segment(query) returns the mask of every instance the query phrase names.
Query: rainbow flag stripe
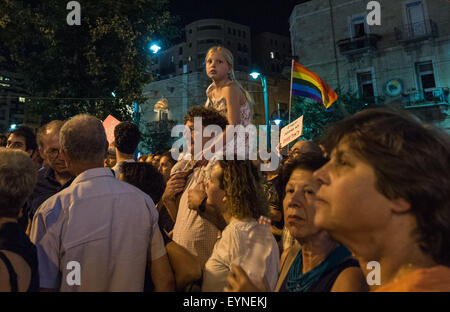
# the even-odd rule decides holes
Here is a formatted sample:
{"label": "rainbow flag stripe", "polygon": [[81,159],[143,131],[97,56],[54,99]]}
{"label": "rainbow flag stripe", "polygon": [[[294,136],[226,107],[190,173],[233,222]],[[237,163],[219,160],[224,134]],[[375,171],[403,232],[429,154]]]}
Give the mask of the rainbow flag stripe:
{"label": "rainbow flag stripe", "polygon": [[296,60],[292,60],[292,80],[291,78],[292,95],[307,97],[312,99],[324,105],[325,108],[329,108],[338,98],[337,94],[316,74],[295,61]]}

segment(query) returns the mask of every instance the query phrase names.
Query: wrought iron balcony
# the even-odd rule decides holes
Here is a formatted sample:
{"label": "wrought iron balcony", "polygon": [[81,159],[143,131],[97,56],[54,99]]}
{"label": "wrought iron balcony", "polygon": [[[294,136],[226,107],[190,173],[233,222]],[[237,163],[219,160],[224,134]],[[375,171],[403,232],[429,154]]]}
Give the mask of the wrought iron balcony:
{"label": "wrought iron balcony", "polygon": [[438,31],[437,24],[430,20],[424,20],[424,21],[416,23],[402,25],[394,28],[394,32],[397,40],[401,43],[405,43],[424,40],[432,38],[438,37]]}
{"label": "wrought iron balcony", "polygon": [[449,87],[440,87],[438,88],[425,89],[423,92],[417,91],[412,91],[409,93],[403,95],[403,97],[405,108],[417,108],[437,106],[450,106],[449,99]]}
{"label": "wrought iron balcony", "polygon": [[381,38],[381,36],[376,34],[366,34],[360,37],[354,38],[348,38],[339,40],[337,44],[338,44],[341,54],[346,55],[350,55],[367,52],[368,51],[375,51],[377,48],[377,43]]}

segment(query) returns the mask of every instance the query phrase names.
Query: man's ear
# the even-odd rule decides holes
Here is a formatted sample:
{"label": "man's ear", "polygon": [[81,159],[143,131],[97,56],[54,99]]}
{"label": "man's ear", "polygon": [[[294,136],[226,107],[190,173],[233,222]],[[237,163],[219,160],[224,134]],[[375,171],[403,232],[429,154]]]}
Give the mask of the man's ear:
{"label": "man's ear", "polygon": [[44,151],[42,147],[38,147],[38,150],[41,158],[44,160],[46,159],[45,156],[45,155]]}
{"label": "man's ear", "polygon": [[67,168],[69,168],[70,160],[70,159],[65,152],[61,149],[60,148],[59,154],[60,154],[62,159],[65,161],[66,167]]}
{"label": "man's ear", "polygon": [[396,198],[398,199],[391,200],[392,205],[391,206],[392,212],[396,213],[397,214],[403,214],[409,212],[411,209],[411,205],[409,202],[402,198]]}

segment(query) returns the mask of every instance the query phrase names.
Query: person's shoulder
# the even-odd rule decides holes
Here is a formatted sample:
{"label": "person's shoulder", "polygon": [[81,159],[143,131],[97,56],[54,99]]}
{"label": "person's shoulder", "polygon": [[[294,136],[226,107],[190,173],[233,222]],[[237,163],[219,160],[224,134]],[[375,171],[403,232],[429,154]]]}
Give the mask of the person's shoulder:
{"label": "person's shoulder", "polygon": [[222,234],[224,236],[233,237],[234,239],[243,240],[247,239],[249,231],[251,230],[252,224],[249,222],[244,221],[235,219],[226,226]]}
{"label": "person's shoulder", "polygon": [[365,277],[362,271],[359,266],[350,266],[345,268],[340,272],[335,281],[332,287],[331,292],[355,292],[368,291],[369,289],[367,285]]}
{"label": "person's shoulder", "polygon": [[128,193],[133,199],[138,200],[140,199],[144,201],[149,205],[155,207],[155,204],[152,198],[147,194],[135,186],[126,182],[119,180],[116,179],[115,183],[121,188],[124,193]]}
{"label": "person's shoulder", "polygon": [[230,81],[230,82],[226,84],[226,85],[222,87],[223,92],[231,92],[242,93],[241,89],[235,81]]}
{"label": "person's shoulder", "polygon": [[42,203],[39,207],[36,212],[36,214],[39,214],[46,215],[59,208],[63,208],[63,204],[65,196],[69,193],[71,192],[66,188],[55,194],[51,196],[44,201]]}

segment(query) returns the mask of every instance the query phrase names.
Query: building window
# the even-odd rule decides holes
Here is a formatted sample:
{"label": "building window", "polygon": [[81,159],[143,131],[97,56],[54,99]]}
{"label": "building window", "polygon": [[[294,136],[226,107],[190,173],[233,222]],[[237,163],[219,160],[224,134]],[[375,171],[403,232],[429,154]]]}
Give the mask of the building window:
{"label": "building window", "polygon": [[365,22],[366,16],[364,15],[360,15],[352,17],[350,26],[351,28],[351,37],[354,38],[359,38],[365,36],[367,32],[366,28],[366,24]]}
{"label": "building window", "polygon": [[170,56],[170,62],[173,63],[174,63],[174,56]]}
{"label": "building window", "polygon": [[243,32],[242,35],[243,33],[243,38],[246,38],[246,32],[244,30]]}
{"label": "building window", "polygon": [[231,30],[232,29],[228,28],[228,34],[232,35],[231,34]]}
{"label": "building window", "polygon": [[374,103],[374,98],[375,94],[374,91],[374,87],[371,70],[367,72],[357,73],[358,86],[359,92],[360,97],[369,103]]}
{"label": "building window", "polygon": [[424,9],[422,1],[415,1],[406,4],[406,10],[407,24],[409,25],[411,33],[415,37],[421,36],[426,34],[425,15]]}
{"label": "building window", "polygon": [[180,68],[184,67],[183,66],[183,62],[184,61],[180,60],[178,66]]}
{"label": "building window", "polygon": [[189,48],[193,47],[192,46],[192,43],[189,43]]}
{"label": "building window", "polygon": [[433,96],[433,89],[436,88],[436,83],[435,79],[433,66],[432,61],[427,61],[425,62],[416,63],[416,71],[418,78],[419,85],[419,89],[423,92],[424,98],[429,101]]}
{"label": "building window", "polygon": [[238,37],[241,37],[241,32],[242,31],[238,30]]}
{"label": "building window", "polygon": [[222,28],[222,26],[218,25],[207,25],[205,26],[201,26],[197,28],[197,31],[212,30],[221,30]]}
{"label": "building window", "polygon": [[192,57],[190,55],[188,58],[188,62],[191,62],[192,61]]}
{"label": "building window", "polygon": [[274,52],[270,52],[270,57],[271,59],[275,59],[275,53]]}
{"label": "building window", "polygon": [[234,28],[233,30],[233,34],[235,37],[236,33],[236,30]]}
{"label": "building window", "polygon": [[243,50],[244,52],[248,52],[248,49],[246,44],[243,45]]}
{"label": "building window", "polygon": [[242,49],[241,45],[242,44],[238,43],[238,51],[241,51]]}
{"label": "building window", "polygon": [[214,44],[218,42],[219,42],[219,41],[212,39],[203,39],[205,40],[201,40],[197,41],[197,43],[198,45],[203,44]]}
{"label": "building window", "polygon": [[192,34],[192,29],[189,29],[189,34]]}
{"label": "building window", "polygon": [[168,120],[168,112],[163,110],[160,110],[158,113],[158,121],[164,121]]}
{"label": "building window", "polygon": [[180,47],[179,50],[179,55],[182,55],[183,53],[183,47]]}

